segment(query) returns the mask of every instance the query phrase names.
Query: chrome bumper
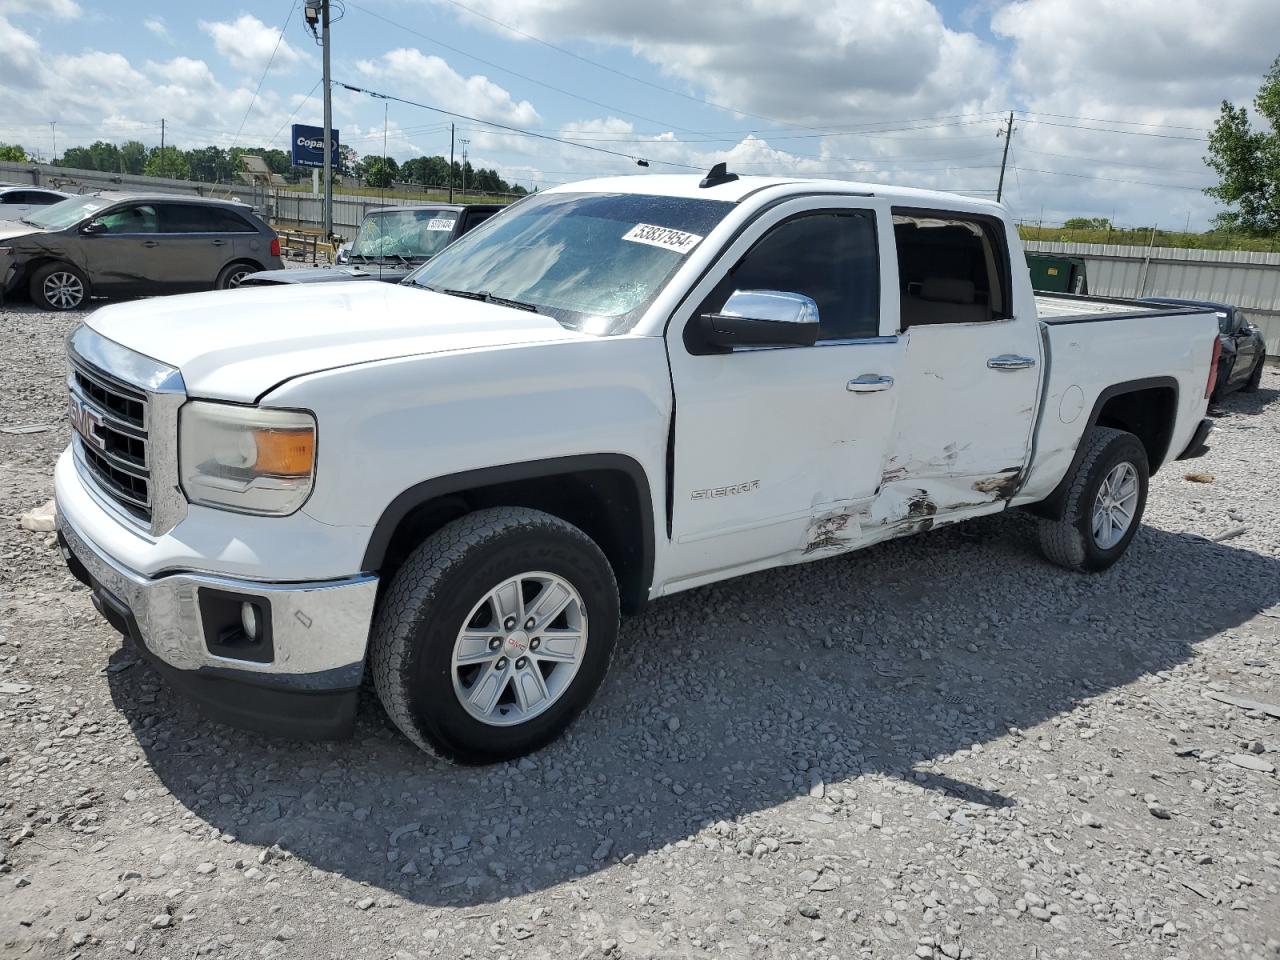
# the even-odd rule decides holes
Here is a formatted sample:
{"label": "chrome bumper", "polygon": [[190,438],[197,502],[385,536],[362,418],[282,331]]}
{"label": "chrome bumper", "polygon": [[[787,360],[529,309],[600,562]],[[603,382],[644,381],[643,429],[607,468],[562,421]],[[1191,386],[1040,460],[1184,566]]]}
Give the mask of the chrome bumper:
{"label": "chrome bumper", "polygon": [[[69,566],[78,577],[77,564],[83,569],[101,610],[106,605],[122,616],[127,626],[117,625],[162,664],[179,671],[197,672],[265,687],[302,693],[354,689],[360,685],[377,587],[377,577],[365,575],[341,580],[304,583],[269,583],[184,572],[150,579],[120,565],[85,537],[59,512],[57,521],[59,536]],[[239,595],[269,603],[273,654],[269,663],[238,659],[209,652],[198,593],[203,588],[223,594]]]}

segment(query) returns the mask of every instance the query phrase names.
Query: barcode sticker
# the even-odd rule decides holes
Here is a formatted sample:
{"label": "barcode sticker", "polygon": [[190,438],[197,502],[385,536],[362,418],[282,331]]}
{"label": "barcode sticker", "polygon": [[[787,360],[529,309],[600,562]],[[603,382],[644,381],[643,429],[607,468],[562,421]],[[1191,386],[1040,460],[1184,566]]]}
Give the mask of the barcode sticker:
{"label": "barcode sticker", "polygon": [[427,221],[426,229],[430,231],[451,231],[456,223],[456,219],[438,218],[434,218]]}
{"label": "barcode sticker", "polygon": [[702,240],[702,236],[664,227],[646,224],[638,224],[621,237],[625,240],[656,246],[682,254],[688,253]]}

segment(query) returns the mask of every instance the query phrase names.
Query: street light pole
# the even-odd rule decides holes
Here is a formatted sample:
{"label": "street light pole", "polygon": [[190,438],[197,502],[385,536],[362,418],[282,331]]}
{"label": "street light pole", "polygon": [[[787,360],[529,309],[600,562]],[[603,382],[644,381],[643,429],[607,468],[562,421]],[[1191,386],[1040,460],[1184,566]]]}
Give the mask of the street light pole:
{"label": "street light pole", "polygon": [[332,237],[333,233],[332,205],[333,201],[332,162],[332,114],[330,60],[330,0],[321,0],[322,78],[324,90],[323,102],[324,124],[324,148],[323,180],[324,186],[323,215],[323,227],[326,240]]}

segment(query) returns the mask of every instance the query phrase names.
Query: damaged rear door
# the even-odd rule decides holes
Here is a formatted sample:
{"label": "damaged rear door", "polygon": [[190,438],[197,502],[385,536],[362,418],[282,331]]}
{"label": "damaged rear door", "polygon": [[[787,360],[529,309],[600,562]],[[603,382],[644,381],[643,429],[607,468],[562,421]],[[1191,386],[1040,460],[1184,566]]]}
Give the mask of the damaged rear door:
{"label": "damaged rear door", "polygon": [[[858,513],[874,499],[883,469],[898,392],[899,342],[889,332],[897,323],[895,269],[879,253],[893,248],[888,205],[869,197],[812,196],[790,200],[767,210],[746,226],[694,289],[670,323],[667,335],[676,406],[673,454],[672,581],[717,579],[713,571],[767,566],[772,562],[846,550],[859,541]],[[699,317],[718,313],[735,291],[779,291],[812,297],[821,315],[819,340],[813,346],[737,347],[725,353],[699,347]]]}

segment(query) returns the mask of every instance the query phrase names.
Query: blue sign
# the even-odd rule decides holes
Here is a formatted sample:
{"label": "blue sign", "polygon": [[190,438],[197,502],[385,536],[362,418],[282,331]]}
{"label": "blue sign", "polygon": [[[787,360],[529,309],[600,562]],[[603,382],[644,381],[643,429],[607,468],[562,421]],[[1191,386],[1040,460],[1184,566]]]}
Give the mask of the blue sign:
{"label": "blue sign", "polygon": [[[292,162],[294,166],[315,167],[324,167],[323,145],[324,141],[324,132],[322,127],[294,124],[292,128],[291,146]],[[336,170],[339,159],[339,130],[331,129],[331,162]]]}

